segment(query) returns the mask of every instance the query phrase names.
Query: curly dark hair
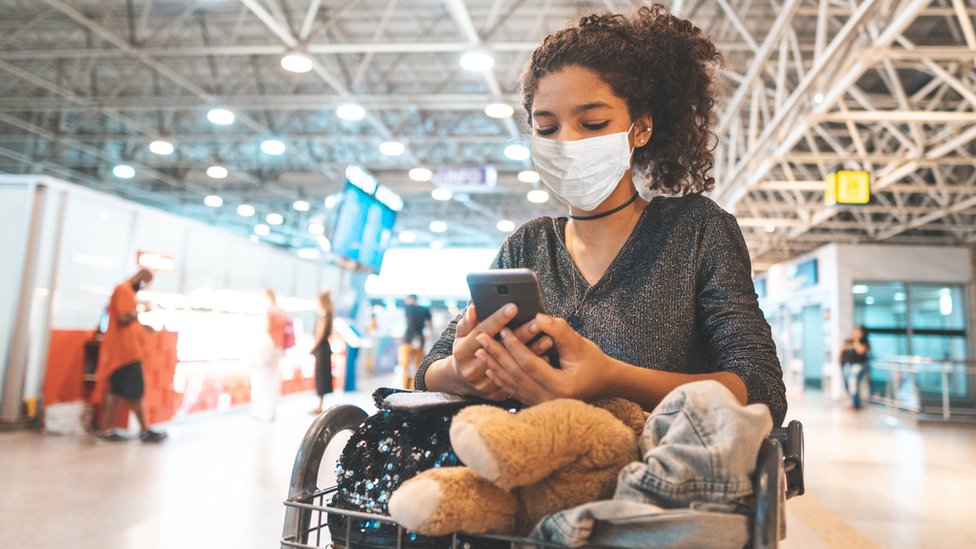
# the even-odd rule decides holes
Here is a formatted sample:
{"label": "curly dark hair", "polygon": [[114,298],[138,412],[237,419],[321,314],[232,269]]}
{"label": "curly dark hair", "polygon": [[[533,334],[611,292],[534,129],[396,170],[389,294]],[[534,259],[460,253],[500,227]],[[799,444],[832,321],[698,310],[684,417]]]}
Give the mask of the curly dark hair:
{"label": "curly dark hair", "polygon": [[539,81],[544,76],[571,66],[583,67],[596,72],[627,105],[633,120],[649,113],[653,122],[653,134],[647,146],[634,150],[634,169],[650,179],[649,188],[668,194],[699,193],[713,189],[715,179],[708,174],[714,165],[713,152],[718,140],[712,128],[718,86],[714,71],[724,60],[711,39],[689,21],[674,16],[661,3],[640,9],[630,17],[619,14],[596,14],[583,17],[577,26],[569,27],[550,34],[534,52],[521,78],[523,105],[531,120],[531,109]]}

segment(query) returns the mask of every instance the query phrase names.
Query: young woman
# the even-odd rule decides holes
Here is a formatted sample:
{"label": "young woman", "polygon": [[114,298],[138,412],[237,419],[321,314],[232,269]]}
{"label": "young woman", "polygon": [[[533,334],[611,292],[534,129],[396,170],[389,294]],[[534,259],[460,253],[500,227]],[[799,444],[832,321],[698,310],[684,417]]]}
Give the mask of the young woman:
{"label": "young woman", "polygon": [[[530,268],[538,274],[548,313],[512,332],[502,327],[515,315],[514,304],[482,319],[471,305],[448,327],[422,363],[416,377],[416,388],[501,399],[512,397],[528,405],[562,396],[590,400],[616,396],[632,400],[650,410],[673,388],[695,380],[712,379],[724,384],[742,403],[766,403],[778,426],[786,414],[785,388],[771,336],[754,294],[748,250],[734,217],[700,194],[713,188],[713,109],[716,94],[713,68],[722,59],[711,40],[689,22],[673,16],[660,4],[632,15],[593,15],[548,36],[534,52],[521,80],[523,103],[532,127],[533,161],[544,185],[569,207],[568,217],[539,218],[526,223],[505,241],[492,268]],[[539,355],[554,343],[558,348],[562,369],[554,369]],[[638,184],[661,195],[647,203],[637,192]],[[524,343],[540,331],[548,335],[529,348]]]}
{"label": "young woman", "polygon": [[315,358],[315,373],[316,389],[319,399],[318,406],[310,412],[317,415],[322,412],[324,396],[333,391],[332,367],[331,361],[332,351],[328,339],[332,333],[334,310],[331,298],[331,292],[326,291],[319,294],[319,314],[314,331],[315,344],[311,351]]}

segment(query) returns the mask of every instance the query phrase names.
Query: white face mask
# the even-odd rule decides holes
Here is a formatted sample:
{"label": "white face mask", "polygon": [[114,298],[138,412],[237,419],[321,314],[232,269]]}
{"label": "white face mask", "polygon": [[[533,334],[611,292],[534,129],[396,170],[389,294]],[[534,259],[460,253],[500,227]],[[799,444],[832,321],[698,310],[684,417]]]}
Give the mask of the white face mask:
{"label": "white face mask", "polygon": [[593,211],[612,193],[623,176],[631,167],[632,150],[628,139],[633,123],[628,131],[573,141],[560,141],[532,135],[532,156],[533,162],[543,184],[560,199],[572,207],[584,211]]}

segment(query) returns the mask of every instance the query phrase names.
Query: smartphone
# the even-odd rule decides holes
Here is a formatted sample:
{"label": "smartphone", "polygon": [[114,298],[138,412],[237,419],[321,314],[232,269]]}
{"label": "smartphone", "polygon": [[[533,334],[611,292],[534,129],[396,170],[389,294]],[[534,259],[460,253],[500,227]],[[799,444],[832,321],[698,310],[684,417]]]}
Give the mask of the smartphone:
{"label": "smartphone", "polygon": [[[518,307],[517,315],[505,326],[513,331],[531,320],[539,313],[546,313],[536,273],[529,269],[498,269],[481,272],[473,272],[467,275],[467,281],[479,321],[485,319],[510,302]],[[553,367],[559,368],[558,353],[555,345],[543,353]],[[527,343],[531,344],[544,334],[541,333]]]}

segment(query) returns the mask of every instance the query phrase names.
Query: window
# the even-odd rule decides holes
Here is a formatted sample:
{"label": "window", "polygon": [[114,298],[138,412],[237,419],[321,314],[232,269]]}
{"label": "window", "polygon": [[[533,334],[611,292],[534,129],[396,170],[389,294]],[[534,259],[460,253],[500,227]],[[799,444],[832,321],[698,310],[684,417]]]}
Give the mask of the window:
{"label": "window", "polygon": [[[959,284],[880,282],[857,282],[852,287],[854,306],[854,324],[864,326],[868,334],[873,358],[895,355],[921,356],[941,360],[963,361],[968,358],[965,311],[964,288]],[[921,374],[917,377],[918,388],[923,397],[934,397],[941,394],[941,382],[939,373]],[[969,388],[962,373],[956,378],[949,378],[950,396],[954,398],[968,398]],[[872,372],[872,380],[883,381],[884,373]]]}

